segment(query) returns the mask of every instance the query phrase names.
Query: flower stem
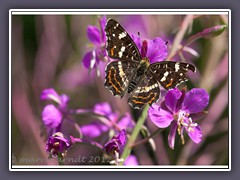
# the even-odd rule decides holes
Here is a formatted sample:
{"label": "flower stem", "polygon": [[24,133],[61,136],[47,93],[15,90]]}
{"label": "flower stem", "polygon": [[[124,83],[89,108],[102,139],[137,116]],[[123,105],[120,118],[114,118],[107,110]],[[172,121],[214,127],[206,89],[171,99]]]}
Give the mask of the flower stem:
{"label": "flower stem", "polygon": [[64,161],[62,156],[60,155],[58,155],[58,161],[59,165],[64,165]]}
{"label": "flower stem", "polygon": [[170,60],[174,59],[173,58],[176,54],[185,34],[188,28],[191,24],[194,16],[192,15],[186,15],[184,19],[181,26],[180,25],[180,29],[174,39],[172,47],[170,53],[169,53],[167,58],[166,59]]}
{"label": "flower stem", "polygon": [[[146,119],[149,106],[150,105],[146,105],[143,110],[141,116],[140,116],[134,129],[133,130],[132,134],[129,139],[124,149],[122,154],[121,159],[125,159],[124,160],[128,157],[131,152],[132,147],[130,146],[133,144],[137,137]],[[122,165],[123,161],[122,163],[119,164]]]}

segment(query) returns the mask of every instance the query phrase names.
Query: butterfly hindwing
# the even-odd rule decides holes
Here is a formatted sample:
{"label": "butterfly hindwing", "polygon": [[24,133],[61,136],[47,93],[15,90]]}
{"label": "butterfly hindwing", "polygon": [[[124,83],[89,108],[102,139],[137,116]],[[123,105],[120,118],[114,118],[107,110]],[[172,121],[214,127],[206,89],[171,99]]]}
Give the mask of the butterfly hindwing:
{"label": "butterfly hindwing", "polygon": [[192,70],[190,71],[194,72],[196,71],[196,68],[192,65],[188,63],[177,62],[169,61],[161,61],[163,62],[159,62],[151,64],[149,68],[156,78],[161,85],[163,87],[166,89],[170,89],[175,87],[179,84],[183,82],[188,80],[187,74],[188,70]]}
{"label": "butterfly hindwing", "polygon": [[114,96],[118,96],[121,98],[123,97],[127,89],[133,68],[135,67],[135,64],[133,64],[128,61],[111,61],[107,66],[106,71],[105,69],[106,74],[105,79],[105,87],[109,89],[113,94]]}
{"label": "butterfly hindwing", "polygon": [[117,21],[113,19],[109,19],[107,22],[105,30],[107,38],[107,43],[106,47],[107,51],[109,57],[114,59],[129,60],[133,61],[138,62],[142,59],[141,58],[139,51],[134,42],[127,32],[124,29]]}
{"label": "butterfly hindwing", "polygon": [[152,73],[147,73],[147,74],[140,84],[136,87],[136,88],[132,93],[128,100],[128,102],[131,106],[135,108],[140,109],[147,103],[150,105],[151,105],[156,102],[159,98],[160,92],[159,84],[151,74]]}

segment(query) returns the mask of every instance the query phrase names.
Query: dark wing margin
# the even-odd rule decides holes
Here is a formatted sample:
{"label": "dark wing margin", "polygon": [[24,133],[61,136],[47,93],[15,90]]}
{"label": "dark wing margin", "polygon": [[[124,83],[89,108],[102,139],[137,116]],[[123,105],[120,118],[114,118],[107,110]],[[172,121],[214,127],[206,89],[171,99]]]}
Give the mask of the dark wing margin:
{"label": "dark wing margin", "polygon": [[193,73],[194,72],[196,71],[196,67],[191,64],[187,63],[179,62],[167,61],[163,61],[161,62],[157,62],[150,65],[150,70],[157,80],[161,85],[163,87],[168,90],[175,87],[183,82],[187,81],[188,79],[187,73],[190,69]]}
{"label": "dark wing margin", "polygon": [[109,57],[114,59],[129,60],[133,61],[138,62],[141,60],[141,56],[137,47],[134,42],[130,36],[120,24],[115,20],[110,18],[111,19],[108,19],[105,29],[107,40],[106,49]]}
{"label": "dark wing margin", "polygon": [[160,95],[160,91],[159,84],[151,74],[152,73],[148,73],[140,84],[136,88],[129,97],[128,102],[133,108],[140,109],[147,103],[151,106],[154,103],[158,101]]}

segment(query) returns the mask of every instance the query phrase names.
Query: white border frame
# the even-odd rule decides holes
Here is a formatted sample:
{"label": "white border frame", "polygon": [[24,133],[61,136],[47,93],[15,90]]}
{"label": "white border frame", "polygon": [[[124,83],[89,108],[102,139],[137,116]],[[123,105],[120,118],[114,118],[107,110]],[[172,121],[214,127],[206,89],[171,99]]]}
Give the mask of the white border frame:
{"label": "white border frame", "polygon": [[[9,170],[12,171],[113,171],[111,170],[120,171],[183,171],[231,171],[231,107],[231,9],[183,9],[179,10],[169,9],[98,9],[35,9],[10,9],[9,12]],[[11,96],[11,31],[12,15],[64,15],[97,15],[95,14],[103,15],[123,15],[140,14],[151,15],[149,14],[164,15],[168,14],[175,15],[195,14],[200,15],[217,15],[221,14],[228,15],[229,23],[228,27],[229,31],[229,54],[228,58],[229,70],[229,75],[228,79],[229,87],[229,97],[228,95],[229,103],[229,142],[229,165],[216,166],[214,165],[209,166],[189,165],[184,166],[178,165],[164,166],[166,165],[144,166],[140,165],[140,166],[83,166],[71,166],[67,165],[61,166],[51,166],[47,165],[43,166],[37,165],[30,166],[20,165],[12,165],[11,158],[12,160],[11,147],[11,101],[12,103]]]}

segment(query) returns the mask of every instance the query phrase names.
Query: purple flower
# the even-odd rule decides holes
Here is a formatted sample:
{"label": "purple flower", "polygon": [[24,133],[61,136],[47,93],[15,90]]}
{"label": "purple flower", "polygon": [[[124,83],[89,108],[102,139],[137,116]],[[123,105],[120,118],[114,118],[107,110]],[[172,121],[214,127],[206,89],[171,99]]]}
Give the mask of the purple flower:
{"label": "purple flower", "polygon": [[125,129],[122,129],[119,133],[118,135],[113,136],[111,140],[104,145],[104,149],[107,153],[108,155],[115,156],[116,153],[121,154],[122,152],[127,139],[127,135]]}
{"label": "purple flower", "polygon": [[94,107],[93,112],[100,115],[106,116],[110,119],[115,119],[113,118],[117,117],[117,113],[112,112],[112,109],[109,103],[104,102],[102,103],[96,104]]}
{"label": "purple flower", "polygon": [[41,100],[52,100],[56,102],[59,106],[59,107],[61,110],[65,110],[67,106],[69,101],[69,97],[68,96],[64,94],[60,95],[52,88],[48,88],[50,89],[46,89],[42,91],[41,96],[40,95]]}
{"label": "purple flower", "polygon": [[90,42],[92,43],[93,47],[92,49],[85,54],[82,61],[84,66],[91,69],[96,68],[100,61],[102,61],[107,58],[107,54],[105,49],[106,41],[106,37],[104,29],[105,28],[106,20],[106,16],[103,16],[99,21],[100,25],[100,29],[95,26],[93,26],[89,25],[87,28],[87,35]]}
{"label": "purple flower", "polygon": [[61,156],[61,157],[65,157],[67,150],[72,146],[73,142],[72,138],[71,136],[67,136],[60,132],[56,132],[56,133],[49,137],[47,142],[46,145],[46,150],[49,154],[49,157],[53,157],[55,158]]}
{"label": "purple flower", "polygon": [[109,127],[108,129],[108,126],[105,125],[98,121],[95,121],[86,125],[84,125],[80,127],[81,129],[82,134],[87,137],[92,138],[98,137],[99,136],[103,133],[107,131],[108,131]]}
{"label": "purple flower", "polygon": [[60,124],[62,120],[62,114],[54,105],[50,104],[50,105],[45,106],[42,112],[42,119],[45,125],[46,126],[52,128],[52,129],[58,127]]}
{"label": "purple flower", "polygon": [[169,132],[168,140],[169,146],[174,149],[176,130],[181,137],[182,141],[182,144],[184,144],[183,132],[186,131],[193,142],[197,143],[201,142],[202,132],[198,124],[191,120],[201,116],[202,116],[204,108],[208,105],[209,101],[209,96],[207,92],[203,89],[195,88],[186,93],[185,90],[180,91],[176,88],[169,90],[165,97],[165,100],[161,104],[161,106],[154,105],[150,107],[148,113],[150,118],[154,124],[160,128],[165,128],[171,125],[170,134]]}
{"label": "purple flower", "polygon": [[121,118],[118,112],[113,112],[111,107],[108,103],[104,102],[102,103],[96,104],[93,110],[93,112],[99,115],[101,115],[107,118],[110,121],[104,121],[104,123],[103,123],[98,120],[92,122],[92,123],[85,125],[81,126],[81,131],[83,134],[83,135],[88,137],[93,138],[97,137],[103,133],[108,131],[111,128],[115,128],[114,124],[118,126],[118,128],[123,129],[131,128],[135,125],[134,124],[131,117],[129,113],[127,113],[122,117]]}
{"label": "purple flower", "polygon": [[49,104],[45,106],[42,112],[42,119],[44,124],[51,129],[55,129],[61,125],[63,114],[66,113],[67,109],[67,106],[69,101],[69,97],[66,95],[65,94],[59,95],[54,89],[50,88],[51,89],[46,89],[42,91],[41,96],[41,100],[52,100],[57,103],[57,106],[53,105],[54,104]]}
{"label": "purple flower", "polygon": [[144,40],[138,36],[131,35],[133,40],[136,44],[140,52],[142,57],[148,57],[151,63],[162,61],[166,59],[167,55],[167,47],[166,42],[165,42],[159,37],[157,37],[152,40],[144,39]]}
{"label": "purple flower", "polygon": [[131,155],[129,155],[124,162],[124,165],[133,166],[139,165],[138,161],[136,157],[137,156]]}

